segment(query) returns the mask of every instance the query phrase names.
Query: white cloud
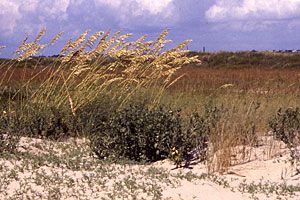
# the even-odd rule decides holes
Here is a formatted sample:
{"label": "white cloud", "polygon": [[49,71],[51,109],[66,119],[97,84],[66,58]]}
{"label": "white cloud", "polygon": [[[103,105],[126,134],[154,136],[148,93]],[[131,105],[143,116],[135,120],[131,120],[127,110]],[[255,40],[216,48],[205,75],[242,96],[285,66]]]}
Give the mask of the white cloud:
{"label": "white cloud", "polygon": [[[11,35],[15,32],[26,31],[27,33],[36,32],[41,26],[45,26],[49,28],[49,25],[58,25],[70,27],[71,25],[67,22],[72,22],[78,25],[82,25],[86,27],[90,24],[95,24],[95,19],[99,17],[98,21],[104,21],[108,25],[117,25],[122,28],[124,27],[147,26],[151,27],[157,25],[165,26],[167,24],[171,24],[176,21],[176,15],[174,2],[175,0],[0,0],[0,35]],[[76,21],[69,18],[76,16]],[[72,27],[76,29],[80,27]]]}
{"label": "white cloud", "polygon": [[26,0],[28,1],[23,1],[25,2],[21,3],[20,9],[21,9],[28,12],[32,12],[36,10],[38,5],[38,1],[40,0]]}
{"label": "white cloud", "polygon": [[49,1],[41,0],[0,0],[0,34],[4,35],[8,35],[12,34],[16,30],[18,26],[23,27],[27,30],[29,30],[31,25],[35,25],[32,21],[36,22],[39,19],[40,25],[44,25],[42,24],[47,20],[62,20],[66,19],[67,15],[67,9],[70,4],[70,0],[53,0]]}
{"label": "white cloud", "polygon": [[[39,5],[41,5],[40,8],[41,8],[45,5],[45,8],[47,8],[48,13],[54,15],[54,16],[58,16],[58,15],[66,12],[68,7],[70,3],[70,0],[54,0],[53,2],[49,3],[45,3],[43,2],[50,2],[48,1],[44,1]],[[45,4],[43,5],[43,3],[44,3]]]}
{"label": "white cloud", "polygon": [[96,4],[96,5],[103,4],[109,6],[113,8],[119,8],[121,6],[122,0],[108,0],[110,1],[104,0],[94,0]]}
{"label": "white cloud", "polygon": [[[150,13],[154,15],[159,14],[163,14],[164,12],[164,16],[167,16],[171,13],[167,11],[169,11],[173,8],[168,6],[170,6],[173,0],[139,0],[141,1],[137,1],[139,5],[141,11],[146,10],[150,12]],[[166,14],[168,15],[165,15]]]}
{"label": "white cloud", "polygon": [[21,18],[21,15],[19,11],[19,3],[18,5],[17,1],[7,0],[1,0],[0,3],[0,32],[1,32],[5,35],[7,35],[12,34],[17,25],[17,21]]}
{"label": "white cloud", "polygon": [[300,17],[300,0],[217,0],[217,2],[207,10],[205,14],[207,19],[210,21],[217,22],[227,21],[234,20],[273,20],[293,18],[296,17]]}
{"label": "white cloud", "polygon": [[174,5],[172,4],[175,0],[109,0],[111,1],[103,0],[94,0],[96,4],[96,5],[101,6],[105,5],[113,9],[117,12],[117,16],[115,17],[119,18],[122,22],[127,22],[134,19],[135,18],[146,16],[158,16],[161,18],[169,18],[172,16],[174,9]]}
{"label": "white cloud", "polygon": [[36,5],[37,9],[33,11],[35,11],[35,15],[37,12],[41,18],[42,17],[46,20],[52,19],[59,20],[65,19],[67,15],[66,16],[67,8],[68,8],[70,4],[70,0],[53,0],[51,1],[39,0],[34,2],[36,2],[35,7]]}
{"label": "white cloud", "polygon": [[140,11],[147,11],[151,14],[153,15],[157,14],[161,14],[165,11],[169,9],[166,8],[170,8],[169,5],[174,1],[172,0],[108,0],[110,1],[104,0],[94,0],[96,4],[103,4],[113,8],[119,9],[124,7],[127,8],[131,7],[133,12]]}

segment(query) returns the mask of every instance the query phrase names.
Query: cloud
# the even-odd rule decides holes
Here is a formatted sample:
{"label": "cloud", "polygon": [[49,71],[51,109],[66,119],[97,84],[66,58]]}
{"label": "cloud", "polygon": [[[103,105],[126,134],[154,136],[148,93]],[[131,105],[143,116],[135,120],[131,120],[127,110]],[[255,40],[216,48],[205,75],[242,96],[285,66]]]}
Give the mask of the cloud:
{"label": "cloud", "polygon": [[142,24],[151,26],[155,25],[164,24],[166,21],[171,24],[177,20],[176,14],[174,13],[175,9],[174,0],[109,0],[111,1],[103,0],[94,0],[96,6],[101,7],[105,6],[111,10],[116,15],[112,16],[118,21],[120,26],[136,25]]}
{"label": "cloud", "polygon": [[39,11],[47,17],[49,17],[52,19],[60,19],[65,18],[65,14],[70,3],[70,0],[56,0],[48,1],[40,0],[38,3],[38,7]]}
{"label": "cloud", "polygon": [[111,1],[103,0],[94,0],[96,4],[96,5],[103,4],[109,6],[113,8],[119,8],[121,6],[122,0],[109,0]]}
{"label": "cloud", "polygon": [[50,1],[38,0],[25,0],[27,1],[19,0],[0,0],[0,35],[8,36],[13,35],[15,31],[24,30],[28,32],[32,32],[32,30],[40,27],[46,25],[46,21],[54,20],[59,21],[63,20],[67,18],[67,9],[70,4],[70,0],[54,0]]}
{"label": "cloud", "polygon": [[[172,10],[171,4],[174,0],[109,0],[111,1],[103,0],[94,0],[96,4],[103,4],[115,9],[121,9],[121,11],[127,10],[127,14],[132,13],[133,16],[137,16],[141,14],[143,12],[148,12],[148,14],[155,15],[161,15],[165,17],[169,15],[171,10]],[[129,11],[128,8],[132,8]]]}
{"label": "cloud", "polygon": [[38,5],[39,0],[28,0],[20,4],[20,9],[26,12],[32,12],[36,10]]}
{"label": "cloud", "polygon": [[1,0],[0,3],[0,31],[5,35],[12,34],[17,25],[17,21],[21,18],[21,15],[19,11],[19,5],[16,1],[6,0]]}
{"label": "cloud", "polygon": [[0,0],[0,36],[11,36],[16,32],[25,32],[30,34],[37,31],[44,26],[53,29],[52,27],[56,25],[55,30],[59,27],[65,31],[79,32],[86,28],[94,28],[98,29],[105,28],[128,28],[145,27],[166,26],[175,23],[177,19],[175,9],[174,0],[92,0],[88,1],[84,0],[25,0]]}
{"label": "cloud", "polygon": [[239,21],[248,20],[279,20],[300,17],[300,0],[217,0],[215,4],[210,7],[205,13],[206,19],[212,22],[221,22],[233,20],[241,20]]}

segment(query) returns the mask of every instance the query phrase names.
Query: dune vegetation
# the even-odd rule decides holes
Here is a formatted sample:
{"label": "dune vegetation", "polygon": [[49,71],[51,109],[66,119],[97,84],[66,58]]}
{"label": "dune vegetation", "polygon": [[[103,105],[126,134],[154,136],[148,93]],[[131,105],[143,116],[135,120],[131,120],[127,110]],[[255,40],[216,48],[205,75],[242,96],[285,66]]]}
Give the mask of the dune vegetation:
{"label": "dune vegetation", "polygon": [[[102,32],[91,33],[85,32],[75,39],[70,39],[56,56],[45,57],[40,55],[47,48],[51,48],[63,34],[58,34],[46,44],[40,42],[47,31],[43,28],[32,41],[25,39],[15,52],[15,59],[0,59],[0,159],[21,159],[25,162],[31,159],[37,167],[49,162],[58,166],[64,166],[68,169],[83,170],[94,164],[84,160],[86,156],[97,160],[97,164],[104,162],[116,164],[124,163],[139,164],[147,164],[170,158],[175,168],[187,168],[195,161],[204,163],[207,169],[207,177],[214,181],[213,173],[227,173],[231,167],[238,164],[250,162],[253,157],[252,149],[264,145],[261,138],[269,137],[284,143],[289,152],[291,162],[299,174],[300,112],[299,108],[300,98],[300,53],[240,52],[201,53],[184,50],[189,41],[185,41],[173,48],[166,49],[168,30],[163,31],[155,41],[147,41],[147,37],[143,36],[136,41],[132,41],[129,34]],[[71,140],[84,140],[83,144],[69,145],[59,147],[67,152],[68,156],[58,157],[54,152],[45,154],[45,158],[20,151],[20,143],[25,137],[49,142],[65,142]],[[269,145],[268,158],[275,156],[274,145]],[[160,198],[160,189],[151,190],[156,199]],[[84,159],[75,161],[71,158]],[[243,185],[244,190],[249,185]],[[294,191],[300,190],[295,186]],[[48,148],[36,147],[44,150]]]}

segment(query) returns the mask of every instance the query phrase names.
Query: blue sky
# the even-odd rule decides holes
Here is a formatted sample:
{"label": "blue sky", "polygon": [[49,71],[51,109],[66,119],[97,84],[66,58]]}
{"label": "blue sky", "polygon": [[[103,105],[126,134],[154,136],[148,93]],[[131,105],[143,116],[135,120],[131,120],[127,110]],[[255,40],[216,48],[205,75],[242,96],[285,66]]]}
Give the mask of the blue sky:
{"label": "blue sky", "polygon": [[120,30],[125,33],[130,32],[137,36],[148,34],[150,39],[154,39],[165,27],[170,29],[169,39],[177,43],[187,39],[193,39],[188,49],[201,50],[204,45],[208,51],[234,51],[245,50],[300,49],[300,0],[0,0],[0,45],[6,45],[6,49],[0,51],[2,57],[11,56],[13,52],[25,37],[27,35],[35,35],[43,26],[48,29],[47,37],[49,38],[61,31],[66,32],[59,45],[65,42],[69,38],[74,38],[88,29],[92,32],[111,29],[115,31]]}

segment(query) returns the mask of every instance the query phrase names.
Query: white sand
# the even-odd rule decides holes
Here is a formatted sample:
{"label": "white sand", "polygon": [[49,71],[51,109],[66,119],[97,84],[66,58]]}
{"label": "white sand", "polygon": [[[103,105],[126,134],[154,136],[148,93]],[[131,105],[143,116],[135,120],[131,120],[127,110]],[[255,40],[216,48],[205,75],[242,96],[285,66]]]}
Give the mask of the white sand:
{"label": "white sand", "polygon": [[[299,191],[290,196],[287,192],[280,192],[282,187],[277,186],[281,184],[294,185],[300,187],[300,176],[295,174],[295,170],[288,161],[289,155],[287,151],[281,143],[275,142],[268,138],[263,138],[263,145],[257,148],[249,148],[249,154],[246,163],[233,165],[224,175],[217,174],[204,178],[200,178],[203,173],[207,175],[207,166],[203,163],[192,164],[190,169],[184,168],[174,169],[174,164],[168,160],[161,161],[148,165],[132,165],[102,164],[88,155],[88,146],[84,140],[73,140],[62,143],[25,138],[21,139],[19,147],[19,152],[25,152],[45,158],[49,155],[53,155],[72,160],[79,165],[78,169],[67,162],[59,166],[52,160],[55,158],[48,158],[50,162],[39,163],[40,158],[15,158],[0,159],[0,199],[113,199],[179,199],[220,200],[261,199],[300,199]],[[244,193],[241,186],[244,182],[246,187],[252,183],[257,186],[253,193],[245,188]],[[237,150],[236,158],[240,156]],[[71,151],[78,150],[77,154]],[[261,184],[261,189],[256,185]],[[76,161],[77,157],[82,160]],[[271,189],[276,187],[275,191]]]}

